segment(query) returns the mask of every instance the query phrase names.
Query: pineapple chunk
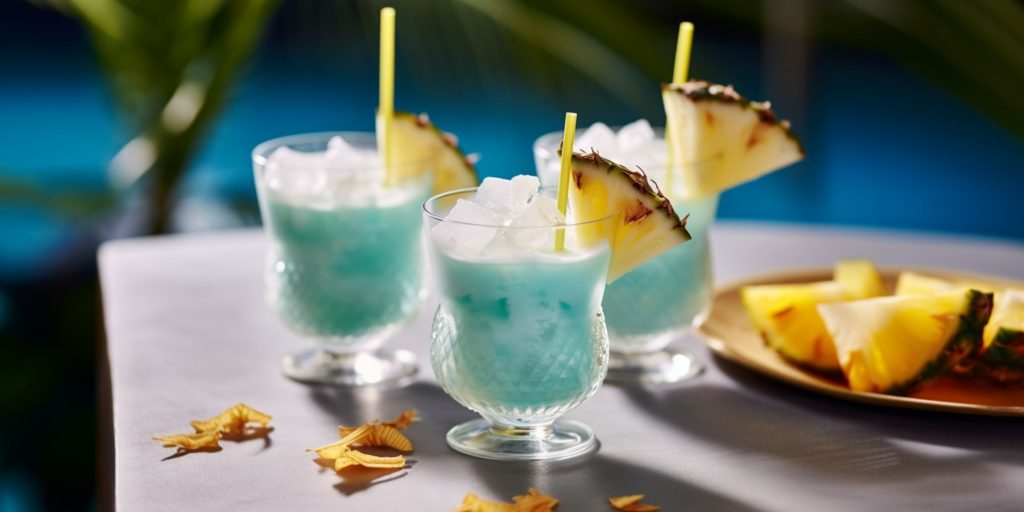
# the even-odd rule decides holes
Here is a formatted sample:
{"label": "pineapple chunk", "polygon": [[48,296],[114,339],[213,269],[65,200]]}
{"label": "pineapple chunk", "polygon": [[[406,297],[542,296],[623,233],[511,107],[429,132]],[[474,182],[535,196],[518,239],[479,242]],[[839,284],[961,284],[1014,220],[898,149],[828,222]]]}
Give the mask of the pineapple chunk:
{"label": "pineapple chunk", "polygon": [[975,374],[1003,383],[1024,381],[1024,289],[1011,289],[1005,290],[996,298],[992,316],[983,333],[983,351],[974,369]]}
{"label": "pineapple chunk", "polygon": [[742,301],[752,321],[765,338],[766,343],[786,359],[798,365],[828,372],[839,370],[839,361],[826,329],[816,310],[817,304],[843,300],[847,294],[840,284],[831,281],[818,283],[747,286],[741,290]]}
{"label": "pineapple chunk", "polygon": [[839,372],[840,366],[832,341],[817,312],[816,306],[821,303],[861,299],[882,295],[885,291],[881,276],[873,263],[867,260],[842,260],[835,263],[833,281],[803,284],[767,285],[745,287],[741,292],[742,300],[750,318],[765,338],[766,342],[776,350],[786,359],[798,365],[825,372]]}
{"label": "pineapple chunk", "polygon": [[987,282],[970,279],[958,279],[954,281],[947,280],[908,271],[899,273],[895,295],[926,295],[955,290],[965,291],[971,289],[999,294],[999,287]]}
{"label": "pineapple chunk", "polygon": [[842,260],[835,263],[834,280],[838,283],[847,291],[847,295],[852,299],[867,298],[885,295],[886,291],[880,274],[875,265],[870,260]]}
{"label": "pineapple chunk", "polygon": [[[429,160],[429,168],[433,175],[433,193],[437,194],[456,189],[474,187],[478,182],[475,166],[458,147],[455,137],[442,131],[430,122],[426,115],[419,115],[395,111],[391,126],[393,139],[391,143],[392,161],[396,163],[391,175],[395,182],[399,182],[416,177],[412,174],[421,171],[420,166],[404,166],[402,162],[417,162]],[[383,122],[379,113],[377,119],[378,133]]]}
{"label": "pineapple chunk", "polygon": [[913,295],[882,297],[842,303],[820,304],[817,309],[834,343],[842,369],[851,388],[855,391],[907,394],[924,382],[944,375],[960,362],[973,355],[980,345],[982,330],[991,313],[992,294],[973,290],[963,291],[954,290],[930,295]]}
{"label": "pineapple chunk", "polygon": [[[616,214],[618,221],[605,230],[601,229],[608,223],[597,223],[590,229],[578,229],[578,235],[591,239],[604,239],[610,243],[612,254],[607,280],[610,283],[622,275],[674,247],[691,239],[684,219],[680,220],[667,198],[652,186],[643,173],[631,171],[592,152],[588,154],[574,153],[572,157],[572,171],[568,195],[570,216],[577,221],[602,218],[610,214]],[[679,269],[680,272],[696,272],[698,269]]]}
{"label": "pineapple chunk", "polygon": [[952,290],[955,284],[945,280],[908,271],[904,271],[898,275],[895,295],[927,295]]}
{"label": "pineapple chunk", "polygon": [[718,193],[800,160],[805,154],[799,142],[791,132],[787,121],[780,121],[771,110],[769,104],[753,102],[742,97],[730,86],[717,85],[702,81],[690,81],[684,84],[664,85],[662,89],[667,119],[668,143],[682,167],[680,179],[672,180],[673,188],[669,195],[691,199]]}

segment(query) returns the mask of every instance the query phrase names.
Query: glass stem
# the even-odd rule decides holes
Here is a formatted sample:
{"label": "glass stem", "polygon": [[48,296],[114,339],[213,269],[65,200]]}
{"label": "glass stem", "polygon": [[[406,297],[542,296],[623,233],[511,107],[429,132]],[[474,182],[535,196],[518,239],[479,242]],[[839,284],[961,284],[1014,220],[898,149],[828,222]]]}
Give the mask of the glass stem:
{"label": "glass stem", "polygon": [[553,431],[552,423],[529,426],[510,426],[492,422],[490,426],[490,431],[496,436],[519,439],[544,439],[549,437]]}

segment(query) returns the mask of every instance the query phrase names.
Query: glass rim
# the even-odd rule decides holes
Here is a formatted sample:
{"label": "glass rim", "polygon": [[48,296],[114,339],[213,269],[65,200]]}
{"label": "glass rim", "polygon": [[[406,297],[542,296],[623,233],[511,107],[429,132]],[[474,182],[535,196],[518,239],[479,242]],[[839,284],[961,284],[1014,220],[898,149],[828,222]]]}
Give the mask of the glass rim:
{"label": "glass rim", "polygon": [[[339,130],[340,131],[327,131],[307,132],[281,136],[266,140],[255,146],[251,152],[251,157],[254,164],[263,167],[267,166],[269,162],[269,155],[275,150],[281,147],[287,147],[294,144],[307,143],[321,141],[326,142],[337,135],[348,143],[364,143],[373,142],[375,148],[377,137],[376,132]],[[439,151],[438,150],[425,157],[413,160],[395,162],[391,164],[393,167],[402,168],[421,166],[433,160]],[[383,162],[372,165],[376,168],[384,168]]]}
{"label": "glass rim", "polygon": [[[447,219],[430,210],[428,206],[444,198],[474,192],[478,190],[480,186],[457,189],[437,194],[429,198],[423,203],[421,208],[423,212],[428,218],[441,222],[448,222],[459,225],[490,228],[494,229],[515,230],[559,229],[579,227],[596,224],[607,221],[616,217],[619,212],[613,212],[598,218],[577,222],[560,224],[545,226],[506,226],[491,224],[484,224],[467,222]],[[541,190],[551,190],[551,187],[541,187]]]}

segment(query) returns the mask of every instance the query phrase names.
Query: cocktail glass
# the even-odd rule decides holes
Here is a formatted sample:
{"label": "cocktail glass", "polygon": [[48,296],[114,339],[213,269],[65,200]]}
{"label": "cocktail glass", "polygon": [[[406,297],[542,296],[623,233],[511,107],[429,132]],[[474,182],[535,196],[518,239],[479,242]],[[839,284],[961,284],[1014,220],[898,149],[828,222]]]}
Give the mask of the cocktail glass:
{"label": "cocktail glass", "polygon": [[[313,341],[314,348],[284,357],[282,364],[285,375],[300,382],[354,386],[400,382],[416,373],[415,357],[408,351],[382,349],[383,344],[413,318],[426,294],[420,205],[431,193],[429,161],[399,162],[393,165],[416,167],[410,175],[421,176],[392,187],[384,187],[376,160],[358,159],[334,161],[329,165],[302,165],[302,156],[325,152],[332,137],[340,137],[351,147],[365,155],[377,151],[373,133],[338,132],[301,134],[271,140],[256,146],[252,155],[262,217],[270,244],[266,259],[265,300],[291,330]],[[276,163],[270,156],[280,147],[296,152],[288,165]]]}
{"label": "cocktail glass", "polygon": [[[688,215],[686,226],[693,239],[647,262],[608,285],[602,303],[610,339],[610,359],[607,381],[628,384],[662,384],[679,382],[697,375],[702,368],[689,352],[671,343],[686,336],[708,316],[713,290],[712,272],[708,230],[716,215],[718,196],[714,195],[694,200],[685,200],[668,188],[662,189],[680,216]],[[534,144],[536,167],[542,185],[549,186],[557,179],[558,149],[563,134],[559,132],[542,135]],[[650,158],[643,170],[658,183],[667,173],[667,158]],[[657,130],[659,146],[664,147],[663,131]],[[632,167],[634,162],[617,162]]]}
{"label": "cocktail glass", "polygon": [[[471,456],[501,460],[549,460],[573,457],[596,449],[596,438],[592,430],[581,422],[557,419],[589,398],[601,384],[607,370],[608,344],[604,317],[600,308],[610,257],[609,245],[597,235],[615,227],[612,216],[559,226],[517,227],[456,223],[459,236],[516,237],[542,241],[537,252],[467,258],[430,234],[445,218],[458,199],[471,199],[476,189],[465,189],[433,197],[423,205],[429,252],[440,301],[433,323],[431,343],[431,363],[438,382],[451,397],[483,418],[455,426],[446,435],[451,448]],[[566,250],[554,252],[555,232],[564,231]]]}

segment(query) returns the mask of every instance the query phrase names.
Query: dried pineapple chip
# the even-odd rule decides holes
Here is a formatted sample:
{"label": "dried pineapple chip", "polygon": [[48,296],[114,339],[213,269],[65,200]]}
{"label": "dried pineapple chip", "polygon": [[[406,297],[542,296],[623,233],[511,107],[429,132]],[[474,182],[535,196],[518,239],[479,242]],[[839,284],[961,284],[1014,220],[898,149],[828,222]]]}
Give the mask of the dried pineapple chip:
{"label": "dried pineapple chip", "polygon": [[406,452],[414,450],[411,441],[397,429],[409,427],[416,418],[416,409],[409,409],[391,422],[376,421],[353,428],[339,426],[339,441],[307,451],[314,451],[323,460],[333,460],[336,471],[355,465],[371,468],[404,468],[406,464],[404,456],[383,457],[369,454],[356,450],[352,446],[362,446],[388,448]]}
{"label": "dried pineapple chip", "polygon": [[512,504],[490,501],[482,499],[470,492],[465,496],[461,505],[454,510],[454,512],[516,512]]}
{"label": "dried pineapple chip", "polygon": [[221,436],[219,432],[212,431],[192,434],[180,434],[165,436],[157,436],[152,439],[162,441],[164,447],[178,447],[190,451],[204,449],[220,448],[219,441]]}
{"label": "dried pineapple chip", "polygon": [[527,495],[514,496],[514,503],[496,502],[482,499],[471,492],[467,493],[462,503],[454,512],[553,512],[559,502],[555,498],[542,494],[534,488],[530,488]]}
{"label": "dried pineapple chip", "polygon": [[357,461],[347,457],[343,456],[338,458],[334,459],[334,470],[339,471],[347,467],[354,465],[358,465]]}
{"label": "dried pineapple chip", "polygon": [[644,498],[644,494],[633,495],[609,498],[609,501],[613,509],[626,512],[660,512],[661,508],[654,505],[644,504],[638,503]]}
{"label": "dried pineapple chip", "polygon": [[552,497],[541,493],[534,488],[530,488],[527,495],[515,496],[513,509],[517,512],[551,512],[558,505],[559,501]]}
{"label": "dried pineapple chip", "polygon": [[392,427],[401,430],[407,428],[414,422],[419,420],[416,409],[410,409],[401,413],[398,417],[391,421],[387,422],[380,422],[384,425]]}
{"label": "dried pineapple chip", "polygon": [[406,464],[404,456],[400,455],[391,457],[385,457],[372,455],[361,452],[357,450],[347,449],[343,456],[353,461],[359,465],[370,468],[403,468]]}
{"label": "dried pineapple chip", "polygon": [[[401,451],[408,452],[413,450],[413,446],[410,440],[395,428],[385,424],[370,423],[361,427],[368,427],[365,433],[351,443],[357,445],[392,448]],[[339,435],[344,438],[350,435],[358,429],[339,426]]]}
{"label": "dried pineapple chip", "polygon": [[243,403],[239,403],[222,412],[216,417],[206,420],[195,420],[190,423],[198,433],[213,431],[219,431],[225,434],[234,435],[244,434],[248,423],[258,423],[263,427],[267,427],[272,417],[250,407]]}
{"label": "dried pineapple chip", "polygon": [[369,425],[364,425],[351,431],[346,435],[343,436],[341,440],[309,451],[315,451],[320,458],[329,459],[336,459],[344,454],[348,446],[364,436],[369,429]]}
{"label": "dried pineapple chip", "polygon": [[609,498],[609,501],[613,509],[621,509],[622,507],[637,503],[641,501],[645,496],[642,494],[633,495]]}

